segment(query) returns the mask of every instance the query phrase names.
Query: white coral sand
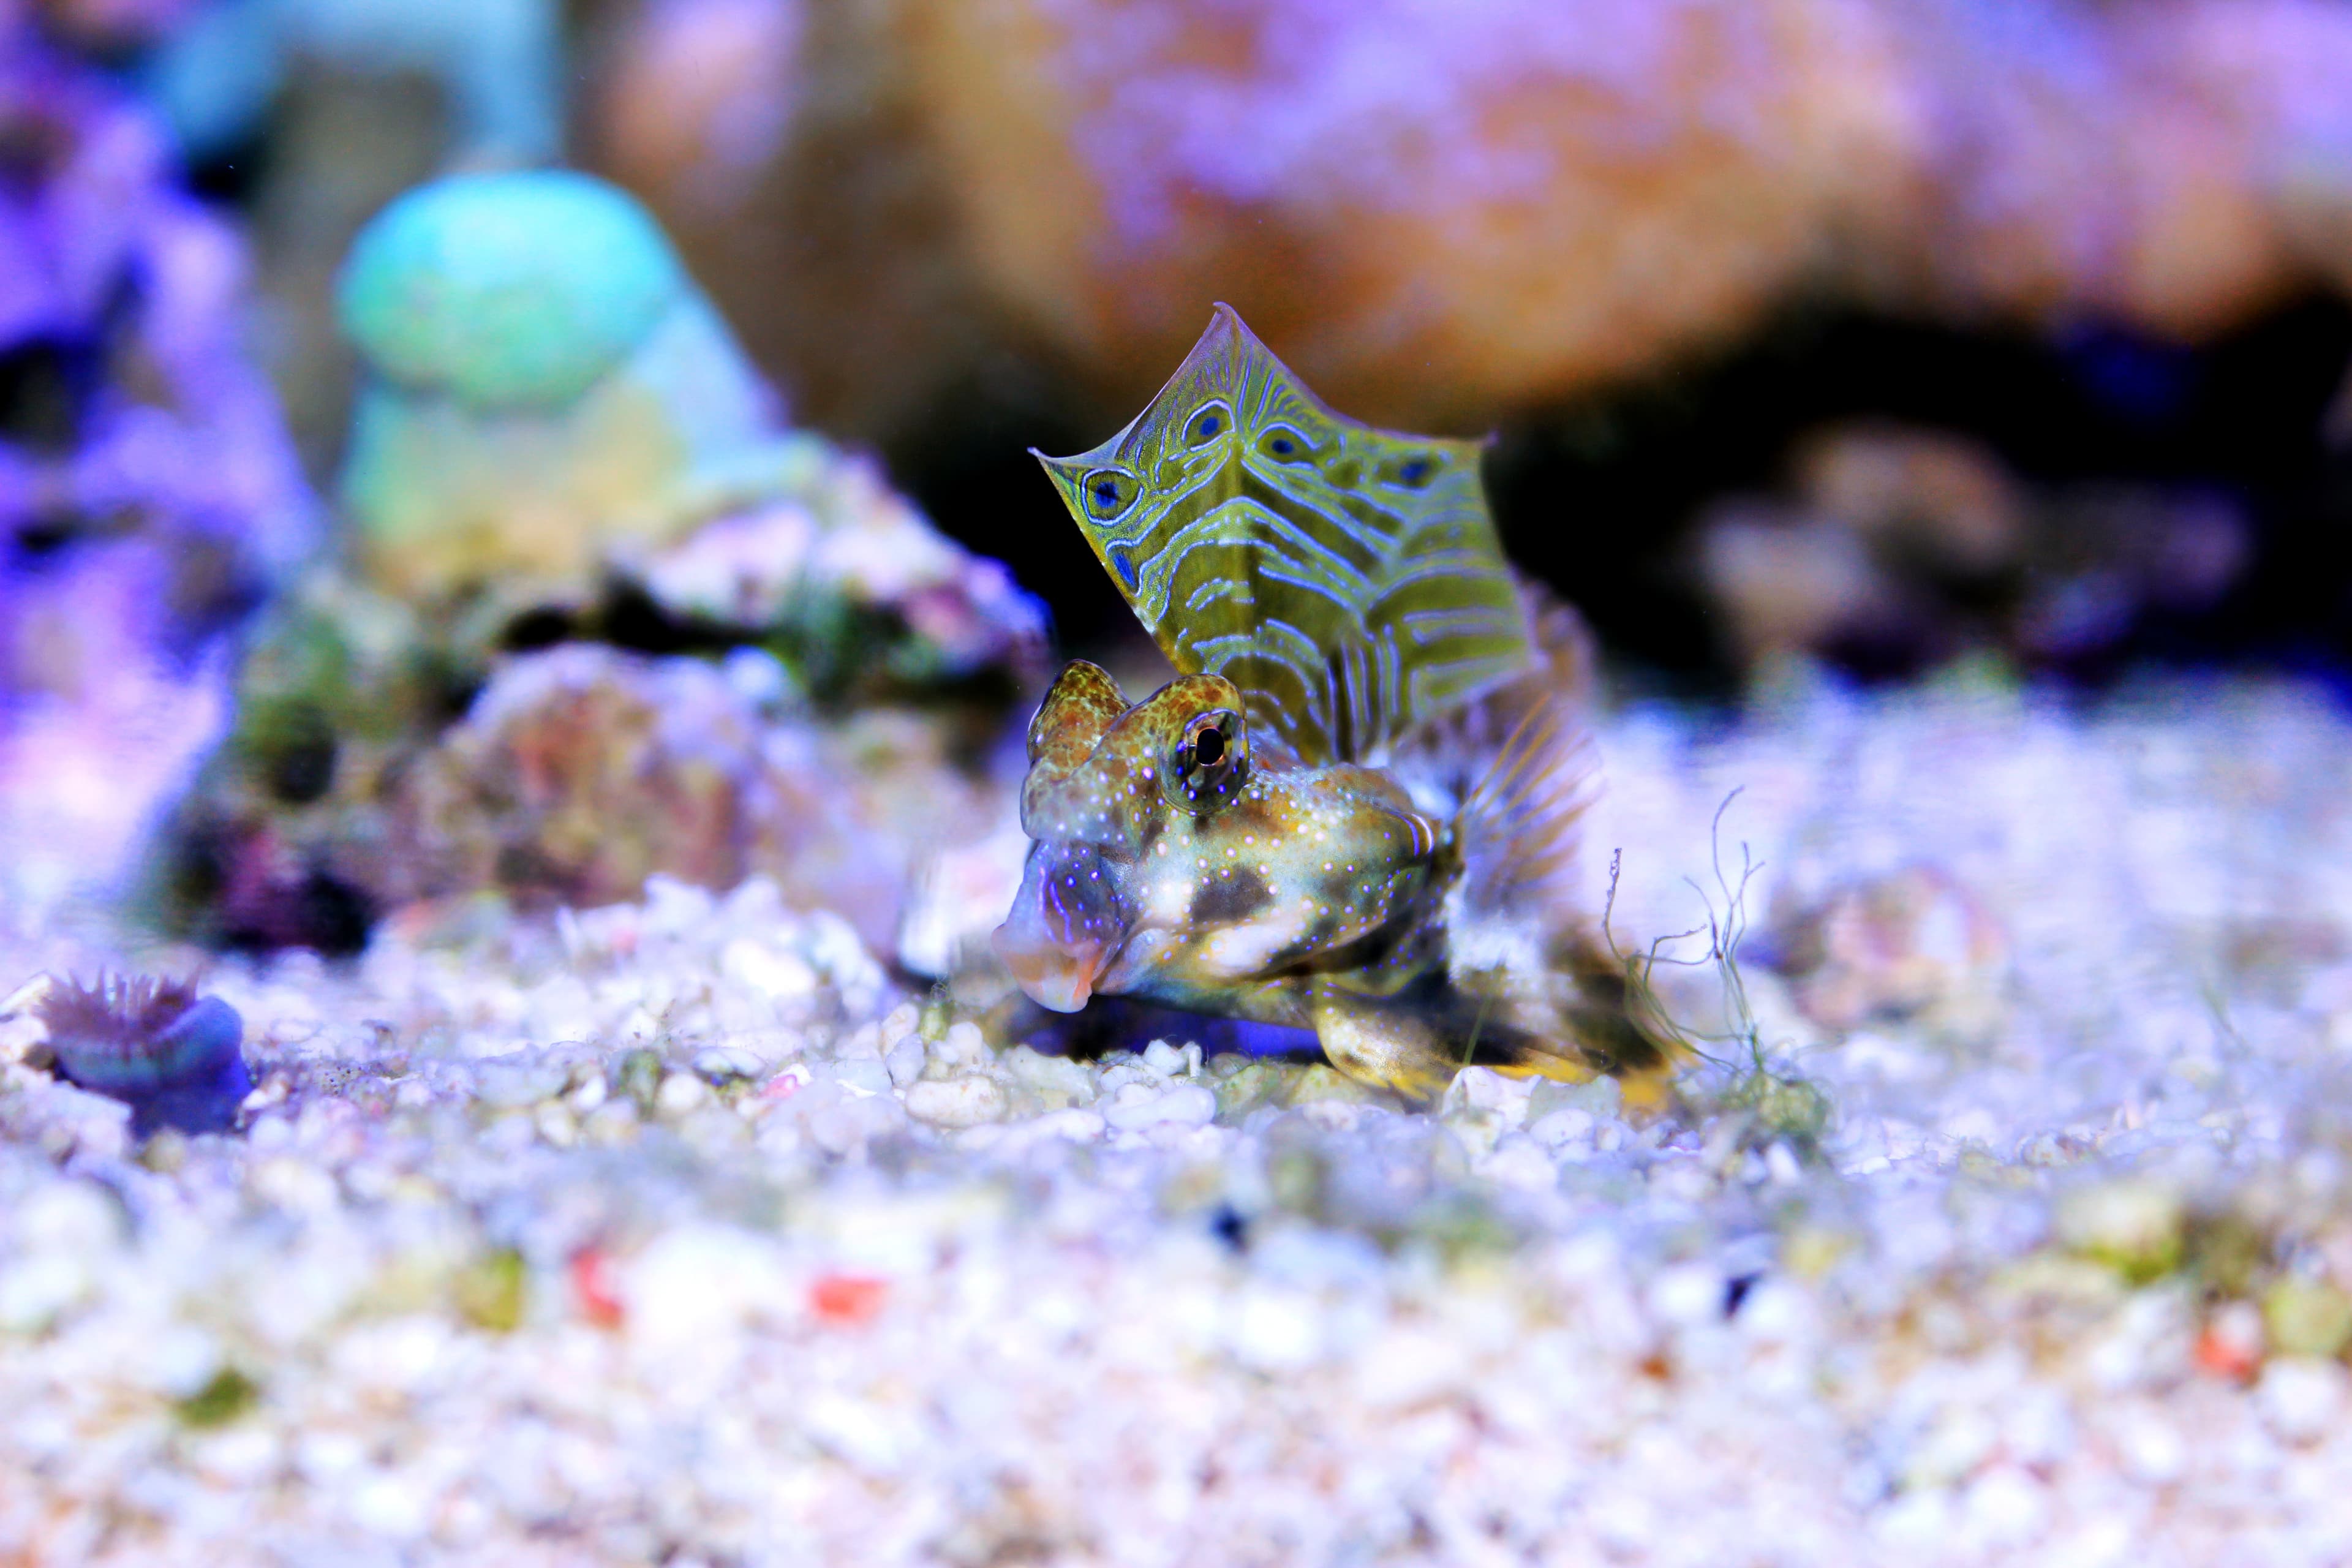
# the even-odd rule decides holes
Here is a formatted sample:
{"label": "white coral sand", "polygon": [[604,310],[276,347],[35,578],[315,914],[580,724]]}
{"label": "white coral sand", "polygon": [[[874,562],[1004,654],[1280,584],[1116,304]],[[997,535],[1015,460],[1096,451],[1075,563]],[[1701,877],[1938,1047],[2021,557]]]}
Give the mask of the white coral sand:
{"label": "white coral sand", "polygon": [[[123,1111],[40,1071],[37,1024],[0,1022],[0,1558],[24,1562],[1358,1563],[2335,1563],[2352,1555],[2351,1200],[2340,1089],[2352,1027],[2352,725],[2308,689],[2228,683],[2154,689],[2080,712],[2012,693],[1795,694],[1736,725],[1635,709],[1602,731],[1611,792],[1591,823],[1596,896],[1612,847],[1624,852],[1613,927],[1628,942],[1695,923],[1723,797],[1722,850],[1760,858],[1749,913],[1926,862],[2007,938],[1927,953],[1929,1005],[1832,1034],[1756,963],[1743,966],[1765,1062],[1833,1108],[1818,1142],[1759,1109],[1748,1044],[1690,1073],[1684,1113],[1629,1122],[1612,1092],[1465,1075],[1434,1117],[1370,1103],[1321,1068],[1209,1058],[1176,1040],[1087,1063],[1004,1048],[895,984],[839,920],[791,915],[761,882],[722,898],[657,882],[643,901],[545,922],[394,922],[354,966],[216,961],[205,984],[243,1011],[257,1081],[244,1135],[130,1144]],[[46,928],[0,939],[0,988],[32,972],[191,963],[108,928]],[[1660,971],[1695,1028],[1721,1023],[1717,970]]]}

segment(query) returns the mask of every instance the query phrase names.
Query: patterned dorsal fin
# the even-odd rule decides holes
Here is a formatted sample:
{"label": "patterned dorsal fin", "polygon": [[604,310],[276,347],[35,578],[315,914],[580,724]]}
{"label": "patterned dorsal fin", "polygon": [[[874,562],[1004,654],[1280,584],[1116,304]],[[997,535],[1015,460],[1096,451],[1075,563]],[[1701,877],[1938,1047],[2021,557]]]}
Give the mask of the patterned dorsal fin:
{"label": "patterned dorsal fin", "polygon": [[1090,543],[1139,618],[1180,672],[1223,674],[1244,691],[1250,719],[1281,737],[1309,765],[1377,759],[1407,729],[1530,665],[1527,626],[1486,509],[1477,470],[1478,443],[1390,434],[1331,412],[1254,336],[1229,307],[1219,304],[1208,330],[1167,384],[1131,424],[1102,447],[1068,459],[1038,456]]}

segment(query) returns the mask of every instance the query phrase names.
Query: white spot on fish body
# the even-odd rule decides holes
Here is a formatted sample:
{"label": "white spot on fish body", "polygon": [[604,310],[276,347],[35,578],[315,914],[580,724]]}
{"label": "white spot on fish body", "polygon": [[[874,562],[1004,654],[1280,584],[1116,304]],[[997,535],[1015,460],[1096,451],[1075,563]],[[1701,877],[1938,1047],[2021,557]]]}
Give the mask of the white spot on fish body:
{"label": "white spot on fish body", "polygon": [[1149,909],[1151,918],[1157,922],[1171,926],[1180,925],[1186,920],[1192,889],[1187,880],[1181,878],[1168,878],[1154,884],[1150,896]]}
{"label": "white spot on fish body", "polygon": [[1202,943],[1202,958],[1225,979],[1250,978],[1263,969],[1273,954],[1296,941],[1305,929],[1307,910],[1278,910],[1220,930]]}

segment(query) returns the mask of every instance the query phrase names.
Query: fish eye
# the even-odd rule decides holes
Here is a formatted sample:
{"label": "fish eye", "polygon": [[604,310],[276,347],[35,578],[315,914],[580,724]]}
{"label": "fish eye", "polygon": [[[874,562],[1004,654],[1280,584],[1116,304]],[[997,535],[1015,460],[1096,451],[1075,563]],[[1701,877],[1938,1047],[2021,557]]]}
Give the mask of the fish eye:
{"label": "fish eye", "polygon": [[1196,715],[1186,724],[1170,757],[1166,778],[1169,789],[1176,800],[1202,815],[1213,810],[1236,795],[1248,777],[1247,742],[1240,714],[1225,710],[1216,710]]}
{"label": "fish eye", "polygon": [[1197,448],[1215,439],[1226,430],[1229,421],[1222,404],[1212,404],[1194,415],[1186,428],[1186,440],[1189,447]]}
{"label": "fish eye", "polygon": [[1132,501],[1137,491],[1132,479],[1118,470],[1101,469],[1088,473],[1083,482],[1086,510],[1089,516],[1098,521],[1109,521],[1123,512]]}

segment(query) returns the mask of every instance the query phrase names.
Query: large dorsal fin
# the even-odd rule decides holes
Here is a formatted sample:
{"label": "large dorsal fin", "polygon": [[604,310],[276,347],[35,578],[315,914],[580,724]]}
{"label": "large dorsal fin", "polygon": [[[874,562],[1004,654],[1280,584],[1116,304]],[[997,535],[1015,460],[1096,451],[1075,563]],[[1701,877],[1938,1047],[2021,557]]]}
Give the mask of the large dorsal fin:
{"label": "large dorsal fin", "polygon": [[1209,329],[1153,401],[1110,442],[1072,458],[1040,458],[1082,531],[1147,629],[1181,672],[1223,674],[1245,692],[1251,720],[1280,735],[1308,764],[1378,759],[1391,741],[1421,721],[1529,666],[1528,633],[1479,485],[1476,443],[1388,433],[1332,413],[1260,343],[1228,306],[1217,305]]}

